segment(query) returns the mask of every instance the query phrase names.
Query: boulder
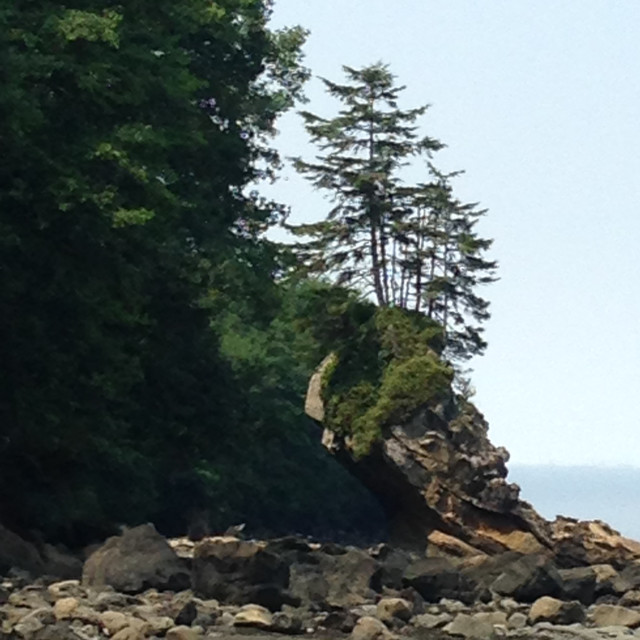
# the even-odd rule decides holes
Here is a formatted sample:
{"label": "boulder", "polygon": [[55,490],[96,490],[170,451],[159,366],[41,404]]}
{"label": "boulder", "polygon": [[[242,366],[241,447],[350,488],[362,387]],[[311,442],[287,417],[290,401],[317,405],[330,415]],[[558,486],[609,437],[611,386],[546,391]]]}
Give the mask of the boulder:
{"label": "boulder", "polygon": [[371,583],[380,565],[367,552],[354,548],[347,548],[342,554],[330,555],[319,550],[306,554],[291,566],[290,583],[290,592],[304,603],[322,603],[330,607],[349,607],[364,603],[371,594]]}
{"label": "boulder", "polygon": [[446,558],[425,558],[410,564],[405,571],[403,577],[405,584],[415,589],[426,602],[437,602],[443,598],[449,598],[471,604],[476,598],[478,585],[466,576]]}
{"label": "boulder", "polygon": [[412,615],[413,608],[410,602],[402,598],[388,597],[381,599],[377,604],[376,614],[379,619],[389,625],[398,620],[405,622],[409,621]]}
{"label": "boulder", "polygon": [[558,572],[562,580],[563,587],[562,592],[563,597],[569,600],[577,600],[586,605],[590,605],[595,601],[596,595],[597,575],[595,570],[590,567],[578,567],[569,569],[560,569]]}
{"label": "boulder", "polygon": [[299,600],[288,592],[290,570],[286,560],[267,549],[266,544],[229,537],[216,537],[206,539],[196,545],[194,550],[192,567],[193,589],[200,596],[240,605],[252,603],[262,605],[273,611],[280,609],[283,604],[298,604]]}
{"label": "boulder", "polygon": [[634,629],[640,627],[640,612],[635,610],[620,606],[607,604],[600,604],[594,606],[589,613],[589,618],[593,625],[597,627],[622,626]]}
{"label": "boulder", "polygon": [[529,612],[528,619],[531,624],[535,624],[539,622],[549,622],[553,624],[564,625],[584,622],[586,615],[582,606],[578,601],[567,602],[548,596],[543,596],[535,601],[531,606]]}
{"label": "boulder", "polygon": [[109,585],[120,592],[134,594],[152,588],[163,590],[179,591],[190,587],[191,578],[185,561],[179,558],[166,541],[155,529],[153,525],[147,524],[127,530],[120,536],[110,538],[88,558],[84,565],[82,579],[84,586],[97,587]]}
{"label": "boulder", "polygon": [[371,587],[376,591],[381,592],[385,587],[395,589],[400,589],[404,586],[403,579],[403,575],[407,568],[416,558],[404,550],[391,547],[385,544],[374,550],[373,556],[379,565],[371,581]]}
{"label": "boulder", "polygon": [[503,596],[509,596],[520,602],[531,602],[545,595],[556,597],[561,595],[563,587],[562,579],[556,567],[550,558],[544,555],[533,554],[518,558],[505,566],[500,574],[491,585],[491,590]]}
{"label": "boulder", "polygon": [[28,572],[33,576],[41,575],[45,569],[45,562],[35,545],[25,540],[0,524],[0,575],[4,575],[12,568],[16,568],[24,570]]}

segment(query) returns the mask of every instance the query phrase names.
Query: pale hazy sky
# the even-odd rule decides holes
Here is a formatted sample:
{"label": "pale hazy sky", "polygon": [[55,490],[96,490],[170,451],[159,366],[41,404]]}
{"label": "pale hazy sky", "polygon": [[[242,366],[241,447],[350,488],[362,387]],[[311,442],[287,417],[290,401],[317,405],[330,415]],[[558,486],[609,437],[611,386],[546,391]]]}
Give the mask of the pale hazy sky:
{"label": "pale hazy sky", "polygon": [[[445,141],[449,148],[437,155],[435,163],[447,170],[465,169],[456,192],[463,201],[478,202],[489,210],[480,234],[496,239],[491,256],[499,260],[501,280],[483,292],[492,302],[492,318],[487,325],[488,353],[473,363],[477,405],[487,415],[493,442],[508,447],[514,463],[601,464],[640,464],[640,0],[625,0],[276,0],[273,26],[300,24],[310,30],[306,62],[314,74],[342,81],[341,64],[357,67],[383,60],[407,87],[401,106],[433,105],[423,120],[423,132]],[[291,205],[295,221],[323,218],[328,204],[290,169],[270,194]],[[312,155],[299,119],[294,114],[281,121],[278,146],[285,155]],[[337,104],[324,94],[321,83],[315,79],[308,86],[309,110],[328,116],[335,114]]]}

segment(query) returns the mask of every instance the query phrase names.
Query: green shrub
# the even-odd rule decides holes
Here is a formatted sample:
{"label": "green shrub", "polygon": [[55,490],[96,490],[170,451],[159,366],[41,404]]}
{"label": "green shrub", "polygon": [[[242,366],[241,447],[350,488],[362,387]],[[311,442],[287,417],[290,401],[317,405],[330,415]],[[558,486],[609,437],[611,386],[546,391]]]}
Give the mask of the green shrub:
{"label": "green shrub", "polygon": [[357,458],[367,455],[375,442],[381,438],[384,428],[392,423],[405,420],[421,406],[436,404],[449,393],[454,371],[439,356],[442,340],[442,331],[440,326],[419,314],[396,308],[378,308],[365,325],[358,326],[353,340],[345,339],[335,346],[337,356],[324,373],[323,389],[326,411],[325,424],[338,435],[348,438],[352,452]]}

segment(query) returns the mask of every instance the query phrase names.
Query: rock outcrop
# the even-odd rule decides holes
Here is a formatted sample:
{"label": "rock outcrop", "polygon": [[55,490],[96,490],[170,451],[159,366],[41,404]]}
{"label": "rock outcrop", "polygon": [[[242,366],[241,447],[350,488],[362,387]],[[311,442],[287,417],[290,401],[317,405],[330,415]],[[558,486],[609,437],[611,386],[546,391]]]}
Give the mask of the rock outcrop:
{"label": "rock outcrop", "polygon": [[[449,397],[435,405],[420,406],[407,420],[384,425],[379,438],[364,456],[356,454],[351,436],[337,434],[324,427],[322,444],[376,496],[387,513],[392,544],[422,551],[426,548],[426,556],[464,559],[513,551],[523,554],[545,554],[553,558],[561,569],[603,564],[621,568],[640,561],[640,543],[625,538],[602,522],[581,522],[567,518],[558,518],[553,524],[541,517],[531,505],[519,498],[519,486],[507,481],[508,451],[489,442],[487,422],[474,405],[459,398],[451,391]],[[321,425],[325,414],[323,392],[327,368],[335,365],[335,361],[328,356],[310,379],[305,406],[308,415]]]}
{"label": "rock outcrop", "polygon": [[[444,555],[471,556],[484,553],[493,554],[508,550],[529,553],[544,552],[552,547],[550,526],[529,504],[519,499],[519,486],[506,482],[508,451],[492,445],[487,436],[488,426],[480,412],[470,403],[455,404],[452,395],[451,402],[419,408],[406,423],[387,426],[367,456],[356,458],[349,437],[341,437],[325,429],[322,440],[329,451],[376,495],[388,515],[393,543],[421,549],[429,544],[436,552],[440,548]],[[322,382],[325,369],[332,361],[326,358],[310,381],[306,402],[306,410],[316,421],[323,416]]]}

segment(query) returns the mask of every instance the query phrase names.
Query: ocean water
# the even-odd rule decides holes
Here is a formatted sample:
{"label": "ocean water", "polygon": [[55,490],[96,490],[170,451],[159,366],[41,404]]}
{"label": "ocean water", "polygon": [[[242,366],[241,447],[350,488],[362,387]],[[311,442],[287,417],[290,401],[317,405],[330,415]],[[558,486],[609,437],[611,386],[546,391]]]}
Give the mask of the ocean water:
{"label": "ocean water", "polygon": [[548,519],[554,519],[557,514],[582,519],[597,519],[605,521],[625,536],[640,540],[640,468],[624,466],[616,467],[536,465],[525,465],[509,464],[508,480],[521,486],[521,497],[532,504],[541,515]]}

